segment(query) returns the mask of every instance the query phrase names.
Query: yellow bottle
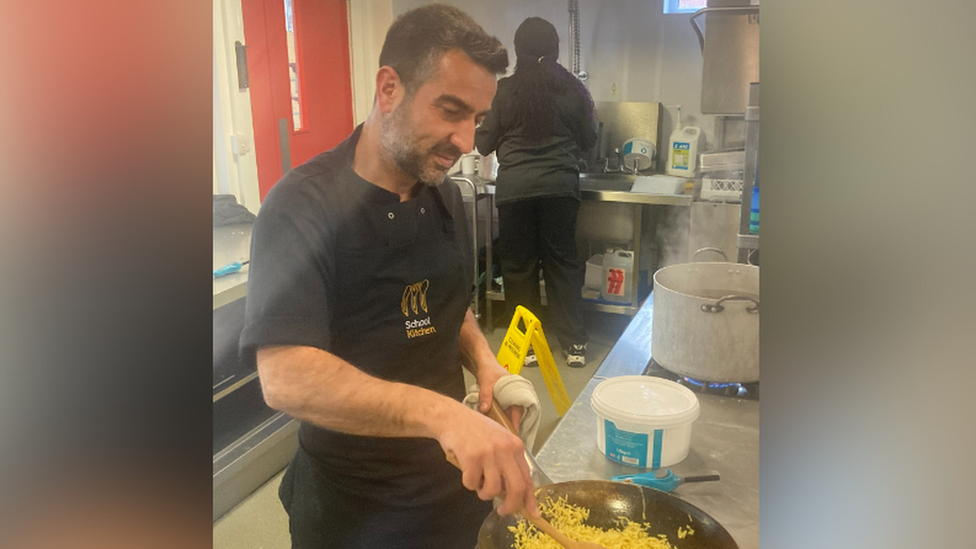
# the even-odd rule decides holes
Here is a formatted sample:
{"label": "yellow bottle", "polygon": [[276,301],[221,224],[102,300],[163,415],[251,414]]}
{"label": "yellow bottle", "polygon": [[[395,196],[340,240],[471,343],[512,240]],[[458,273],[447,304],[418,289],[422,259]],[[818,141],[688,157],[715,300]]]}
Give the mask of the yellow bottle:
{"label": "yellow bottle", "polygon": [[691,126],[681,127],[681,106],[678,104],[675,126],[670,138],[667,171],[669,175],[687,178],[691,179],[695,177],[701,134],[700,128]]}

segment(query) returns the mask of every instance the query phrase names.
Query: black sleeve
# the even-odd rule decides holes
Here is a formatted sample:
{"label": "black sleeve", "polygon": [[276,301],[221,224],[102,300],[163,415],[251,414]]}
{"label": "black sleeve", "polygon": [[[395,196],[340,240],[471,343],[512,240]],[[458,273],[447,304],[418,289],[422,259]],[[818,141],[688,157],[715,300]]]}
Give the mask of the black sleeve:
{"label": "black sleeve", "polygon": [[593,116],[587,116],[585,106],[582,110],[582,126],[580,136],[578,136],[578,144],[581,150],[584,154],[595,146],[598,137],[598,133],[596,127],[596,122]]}
{"label": "black sleeve", "polygon": [[240,355],[244,364],[254,367],[256,352],[260,347],[270,345],[303,345],[329,350],[331,337],[329,330],[331,316],[329,297],[333,281],[334,265],[333,243],[334,223],[331,227],[321,203],[311,199],[307,191],[308,180],[287,177],[272,188],[253,226],[244,330],[240,340]]}
{"label": "black sleeve", "polygon": [[491,108],[480,126],[476,131],[475,140],[475,145],[478,151],[482,155],[488,155],[497,149],[504,134],[502,126],[502,95],[504,94],[503,85],[500,81],[498,90],[493,99]]}
{"label": "black sleeve", "polygon": [[591,113],[587,113],[587,104],[591,102],[588,92],[584,89],[580,89],[578,93],[574,97],[576,105],[574,110],[576,119],[573,126],[576,133],[575,140],[582,153],[585,153],[595,146],[598,136],[595,110]]}

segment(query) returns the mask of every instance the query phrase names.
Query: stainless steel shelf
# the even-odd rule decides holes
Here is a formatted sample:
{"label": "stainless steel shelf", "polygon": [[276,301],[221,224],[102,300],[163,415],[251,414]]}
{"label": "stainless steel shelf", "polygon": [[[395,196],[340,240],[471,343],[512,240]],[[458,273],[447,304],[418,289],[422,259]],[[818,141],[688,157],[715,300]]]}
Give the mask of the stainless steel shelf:
{"label": "stainless steel shelf", "polygon": [[595,190],[584,188],[581,182],[581,197],[586,200],[592,200],[604,202],[614,202],[647,205],[691,206],[693,198],[691,195],[675,195],[643,193],[619,191]]}
{"label": "stainless steel shelf", "polygon": [[215,521],[248,495],[285,467],[298,447],[298,421],[283,413],[279,412],[213,457],[213,520]]}
{"label": "stainless steel shelf", "polygon": [[[591,301],[584,299],[583,302],[584,309],[602,312],[618,314],[625,314],[631,316],[635,315],[639,310],[638,305],[614,305],[606,303],[602,303]],[[505,298],[504,292],[496,291],[490,291],[486,293],[486,299],[492,301],[503,302]]]}
{"label": "stainless steel shelf", "polygon": [[630,316],[634,316],[640,309],[635,305],[613,305],[583,300],[584,309],[601,312],[619,314],[624,314]]}
{"label": "stainless steel shelf", "polygon": [[486,299],[492,301],[504,301],[505,297],[504,293],[500,291],[486,291]]}
{"label": "stainless steel shelf", "polygon": [[213,402],[216,402],[258,377],[258,372],[256,371],[244,376],[238,376],[234,375],[222,381],[213,388]]}

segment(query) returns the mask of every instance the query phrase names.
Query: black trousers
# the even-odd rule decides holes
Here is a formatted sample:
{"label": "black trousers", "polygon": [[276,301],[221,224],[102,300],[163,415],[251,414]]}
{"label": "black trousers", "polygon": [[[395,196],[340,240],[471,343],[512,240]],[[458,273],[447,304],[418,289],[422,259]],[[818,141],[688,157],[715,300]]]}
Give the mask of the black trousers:
{"label": "black trousers", "polygon": [[[517,305],[523,305],[541,319],[548,338],[555,334],[563,350],[571,345],[585,343],[587,339],[583,323],[583,304],[581,295],[585,274],[585,263],[576,257],[575,232],[579,201],[572,197],[538,197],[498,205],[499,215],[499,238],[502,246],[500,262],[504,284],[505,300],[509,313],[513,314]],[[543,268],[547,297],[547,312],[542,315],[539,285],[539,266]]]}

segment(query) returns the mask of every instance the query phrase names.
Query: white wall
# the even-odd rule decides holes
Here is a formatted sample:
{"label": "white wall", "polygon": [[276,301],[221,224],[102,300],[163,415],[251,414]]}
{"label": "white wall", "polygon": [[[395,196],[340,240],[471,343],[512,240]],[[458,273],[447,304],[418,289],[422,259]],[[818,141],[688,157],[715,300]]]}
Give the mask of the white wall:
{"label": "white wall", "polygon": [[[667,106],[682,104],[682,124],[701,126],[706,142],[703,150],[708,150],[715,132],[716,116],[701,115],[701,85],[702,57],[697,38],[690,24],[690,14],[663,14],[662,0],[580,0],[580,21],[581,69],[589,73],[588,87],[595,101],[657,101]],[[524,19],[531,16],[541,17],[552,23],[560,34],[560,64],[570,66],[569,21],[568,2],[563,0],[499,0],[489,3],[479,0],[457,0],[449,3],[466,11],[488,32],[498,37],[510,52],[510,72],[515,63],[513,38],[516,30]],[[414,7],[431,3],[423,0],[392,0],[393,18]],[[662,133],[667,139],[673,127],[672,113],[668,112],[662,121]]]}
{"label": "white wall", "polygon": [[375,77],[379,67],[378,61],[386,32],[392,23],[393,17],[391,0],[349,0],[347,4],[349,17],[350,57],[352,83],[354,124],[358,125],[366,119],[371,110],[375,93]]}
{"label": "white wall", "polygon": [[[260,205],[256,161],[253,143],[253,130],[249,91],[238,89],[235,41],[245,43],[240,0],[214,0],[213,25],[214,89],[214,188],[222,193],[234,194],[239,202],[253,213],[257,213]],[[246,146],[246,152],[235,151],[232,146],[233,134]]]}

